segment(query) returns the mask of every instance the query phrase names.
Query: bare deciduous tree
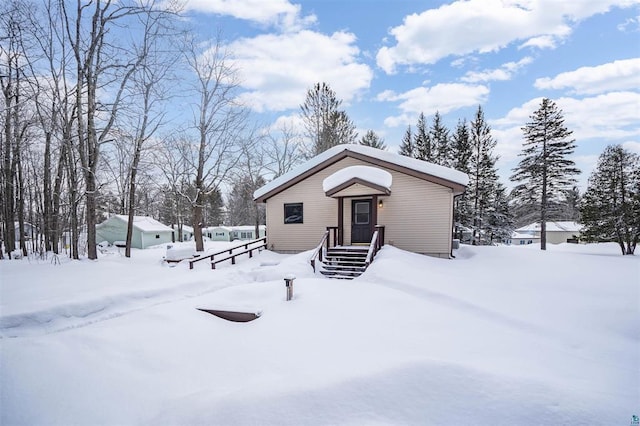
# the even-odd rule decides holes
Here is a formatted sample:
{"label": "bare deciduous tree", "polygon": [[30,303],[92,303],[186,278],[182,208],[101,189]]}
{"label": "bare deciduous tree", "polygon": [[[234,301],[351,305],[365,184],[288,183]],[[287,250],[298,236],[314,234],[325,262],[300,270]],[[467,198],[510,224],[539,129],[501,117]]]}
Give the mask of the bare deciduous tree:
{"label": "bare deciduous tree", "polygon": [[202,231],[203,209],[206,196],[217,190],[229,175],[238,161],[241,148],[240,139],[244,130],[247,112],[235,100],[239,83],[236,70],[228,54],[224,49],[218,36],[214,42],[203,47],[192,38],[185,41],[184,52],[186,61],[195,78],[193,88],[199,99],[195,105],[192,129],[195,134],[194,144],[183,146],[185,155],[190,164],[194,193],[190,201],[192,208],[192,223],[197,251],[204,251]]}

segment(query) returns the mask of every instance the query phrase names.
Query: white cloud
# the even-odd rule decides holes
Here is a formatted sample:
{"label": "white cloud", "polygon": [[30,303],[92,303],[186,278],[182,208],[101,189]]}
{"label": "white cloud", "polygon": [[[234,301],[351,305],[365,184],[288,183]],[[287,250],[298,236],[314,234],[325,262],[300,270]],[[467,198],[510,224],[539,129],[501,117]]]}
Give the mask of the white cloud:
{"label": "white cloud", "polygon": [[624,23],[619,24],[617,27],[618,30],[624,32],[636,32],[640,31],[640,16],[636,17],[627,19]]}
{"label": "white cloud", "polygon": [[640,142],[636,141],[628,141],[621,144],[626,149],[630,151],[640,155]]}
{"label": "white cloud", "polygon": [[378,52],[377,63],[388,74],[396,73],[397,65],[431,64],[451,55],[460,56],[476,52],[485,53],[497,51],[515,42],[521,42],[521,46],[544,48],[553,47],[571,33],[571,26],[580,20],[596,14],[606,12],[613,6],[625,7],[635,4],[638,0],[565,1],[549,0],[460,0],[417,14],[406,16],[402,25],[392,28],[389,33],[395,38],[395,45],[382,47]]}
{"label": "white cloud", "polygon": [[471,71],[466,73],[460,80],[470,83],[494,81],[501,81],[510,80],[515,73],[525,66],[533,62],[533,58],[528,56],[517,62],[509,62],[504,64],[499,68],[491,70],[486,70],[479,72],[475,72]]}
{"label": "white cloud", "polygon": [[566,72],[559,74],[552,78],[540,78],[535,81],[535,87],[539,89],[570,89],[571,93],[584,94],[597,94],[610,91],[625,90],[632,90],[640,88],[640,58],[632,58],[634,59],[619,60],[609,63],[597,66],[589,67],[582,67],[574,71]]}
{"label": "white cloud", "polygon": [[185,5],[185,10],[193,10],[205,13],[211,13],[231,16],[240,19],[252,21],[265,25],[271,25],[279,27],[283,30],[290,31],[296,31],[306,27],[316,21],[316,17],[313,15],[301,16],[301,6],[297,4],[293,4],[288,0],[186,0]]}
{"label": "white cloud", "polygon": [[359,62],[359,50],[355,43],[357,38],[350,32],[337,32],[330,36],[307,30],[296,33],[266,34],[251,38],[238,39],[228,46],[241,75],[242,87],[248,90],[239,97],[241,101],[256,111],[282,111],[298,107],[304,100],[307,90],[317,82],[326,82],[347,105],[352,100],[362,91],[368,88],[374,75],[368,65]]}
{"label": "white cloud", "polygon": [[415,122],[415,118],[422,112],[426,115],[433,115],[437,110],[442,114],[461,108],[481,104],[486,101],[489,91],[486,86],[455,83],[450,84],[440,84],[430,87],[420,87],[398,94],[389,90],[380,93],[377,97],[378,101],[400,102],[399,108],[403,112],[399,116],[387,117],[385,121],[385,125],[392,127]]}
{"label": "white cloud", "polygon": [[[562,110],[566,127],[573,132],[572,136],[578,145],[588,144],[597,145],[596,151],[601,152],[607,144],[617,143],[630,138],[636,138],[640,136],[640,93],[628,92],[611,92],[611,93],[580,99],[567,97],[554,100],[558,108]],[[516,158],[522,147],[522,128],[531,120],[530,116],[539,108],[542,98],[534,98],[519,107],[513,109],[503,118],[490,121],[492,132],[498,141],[497,152],[502,156],[504,161],[509,161]]]}

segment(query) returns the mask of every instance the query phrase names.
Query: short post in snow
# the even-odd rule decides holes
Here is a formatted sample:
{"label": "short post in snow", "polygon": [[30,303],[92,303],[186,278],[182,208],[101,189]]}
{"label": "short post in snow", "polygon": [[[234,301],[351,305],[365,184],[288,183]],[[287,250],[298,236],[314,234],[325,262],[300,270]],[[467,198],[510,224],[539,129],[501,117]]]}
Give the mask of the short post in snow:
{"label": "short post in snow", "polygon": [[292,274],[290,274],[284,277],[286,290],[286,300],[289,301],[293,298],[293,288],[294,280],[297,278]]}

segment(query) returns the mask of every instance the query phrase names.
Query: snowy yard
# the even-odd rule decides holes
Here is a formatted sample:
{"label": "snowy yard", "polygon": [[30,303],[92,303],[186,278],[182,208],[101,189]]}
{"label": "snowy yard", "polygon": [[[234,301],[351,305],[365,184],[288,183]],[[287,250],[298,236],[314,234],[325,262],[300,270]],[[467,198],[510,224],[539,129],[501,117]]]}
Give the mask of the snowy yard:
{"label": "snowy yard", "polygon": [[[621,256],[616,244],[562,245],[541,252],[538,247],[462,247],[451,261],[417,255],[386,246],[366,273],[354,281],[331,280],[313,273],[307,261],[309,253],[286,256],[266,251],[251,259],[242,255],[235,266],[222,262],[214,272],[201,261],[192,272],[185,263],[172,267],[162,264],[163,248],[134,251],[131,260],[112,252],[96,262],[63,260],[62,265],[27,259],[0,262],[0,424],[51,425],[88,424],[233,425],[411,424],[425,425],[629,425],[632,415],[640,413],[640,256]],[[231,323],[195,309],[200,308],[261,311],[263,316],[249,323]],[[295,274],[294,300],[286,303],[283,276]],[[208,243],[213,250],[225,243]]]}

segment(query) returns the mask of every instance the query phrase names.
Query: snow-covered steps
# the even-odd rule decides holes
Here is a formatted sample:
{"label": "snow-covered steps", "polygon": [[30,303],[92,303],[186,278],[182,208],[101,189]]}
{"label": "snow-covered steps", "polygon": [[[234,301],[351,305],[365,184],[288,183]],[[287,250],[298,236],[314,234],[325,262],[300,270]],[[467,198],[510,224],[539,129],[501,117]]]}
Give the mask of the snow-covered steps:
{"label": "snow-covered steps", "polygon": [[352,279],[361,275],[367,268],[366,260],[369,246],[342,246],[330,248],[325,254],[320,271],[322,274],[330,278],[343,279]]}

